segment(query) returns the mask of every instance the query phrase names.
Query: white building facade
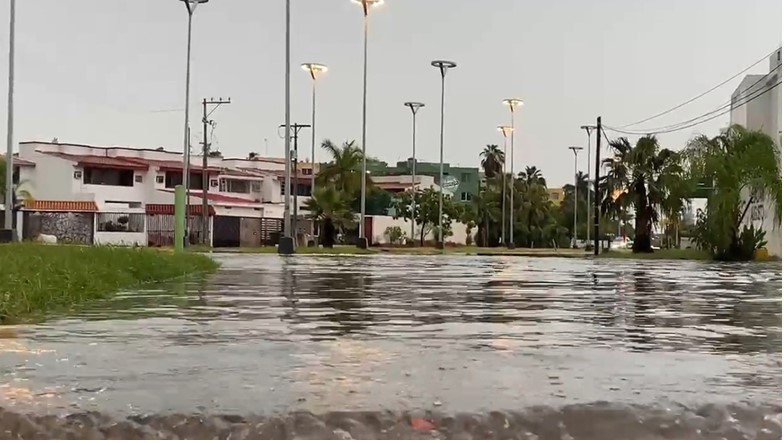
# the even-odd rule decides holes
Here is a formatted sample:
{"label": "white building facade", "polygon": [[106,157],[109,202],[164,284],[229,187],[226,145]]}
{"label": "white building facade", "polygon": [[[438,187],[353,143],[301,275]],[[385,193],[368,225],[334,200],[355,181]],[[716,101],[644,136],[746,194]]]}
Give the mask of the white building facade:
{"label": "white building facade", "polygon": [[[739,86],[732,95],[731,124],[739,124],[750,130],[761,130],[772,138],[777,144],[780,165],[781,158],[782,128],[782,120],[781,81],[782,77],[781,56],[781,47],[769,59],[769,73],[765,75],[749,75],[744,78]],[[767,248],[770,254],[781,256],[782,248],[781,223],[775,220],[775,204],[771,199],[760,202],[754,202],[744,218],[744,224],[761,228],[766,232]],[[751,195],[747,192],[742,195],[742,199],[748,199]]]}

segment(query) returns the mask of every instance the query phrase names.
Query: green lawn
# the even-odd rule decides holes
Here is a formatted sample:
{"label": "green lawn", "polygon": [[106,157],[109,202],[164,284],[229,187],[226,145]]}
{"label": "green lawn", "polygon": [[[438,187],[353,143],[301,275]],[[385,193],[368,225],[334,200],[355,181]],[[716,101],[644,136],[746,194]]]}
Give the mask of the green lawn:
{"label": "green lawn", "polygon": [[204,273],[214,271],[218,267],[217,263],[205,255],[188,253],[176,254],[169,250],[159,250],[147,248],[53,245],[26,243],[0,244],[0,267],[3,273],[0,283],[0,322],[17,322],[36,317],[51,311],[71,309],[84,302],[111,296],[120,290],[145,284],[164,281],[194,273]]}

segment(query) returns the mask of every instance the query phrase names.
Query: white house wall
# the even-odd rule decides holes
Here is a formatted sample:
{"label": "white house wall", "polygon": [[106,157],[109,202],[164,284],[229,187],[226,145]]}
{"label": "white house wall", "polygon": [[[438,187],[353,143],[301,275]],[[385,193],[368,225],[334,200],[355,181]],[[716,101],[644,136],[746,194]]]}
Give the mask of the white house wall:
{"label": "white house wall", "polygon": [[[411,224],[409,220],[405,220],[402,218],[395,219],[389,216],[372,216],[372,229],[373,237],[370,243],[386,244],[388,242],[384,234],[387,228],[394,227],[400,227],[404,233],[404,237],[410,237]],[[466,245],[466,225],[459,222],[452,222],[451,229],[453,234],[444,238],[445,243],[453,243],[461,245]],[[414,239],[418,241],[421,231],[421,225],[416,225]],[[425,240],[435,240],[432,231],[425,236]],[[472,238],[476,234],[477,230],[473,229],[471,233]]]}

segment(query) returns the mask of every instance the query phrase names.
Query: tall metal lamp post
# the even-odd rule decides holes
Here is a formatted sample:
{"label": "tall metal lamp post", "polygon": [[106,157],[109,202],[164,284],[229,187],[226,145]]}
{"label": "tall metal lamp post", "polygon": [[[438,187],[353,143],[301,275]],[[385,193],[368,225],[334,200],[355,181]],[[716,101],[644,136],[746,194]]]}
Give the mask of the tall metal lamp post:
{"label": "tall metal lamp post", "polygon": [[[315,194],[315,173],[316,131],[316,108],[317,86],[317,80],[320,74],[326,73],[328,69],[325,65],[316,63],[306,63],[301,66],[304,70],[309,72],[312,80],[312,105],[311,128],[311,199]],[[315,220],[311,225],[311,235],[315,234]]]}
{"label": "tall metal lamp post", "polygon": [[577,203],[578,199],[577,189],[578,179],[577,171],[578,157],[578,152],[584,148],[573,146],[568,148],[569,150],[573,151],[574,155],[574,190],[573,194],[574,204],[574,215],[572,237],[572,247],[576,247],[577,237],[577,217],[578,207]]}
{"label": "tall metal lamp post", "polygon": [[291,191],[291,139],[290,102],[290,70],[291,66],[290,47],[290,24],[291,0],[286,0],[285,11],[285,78],[284,105],[285,123],[284,121],[285,133],[284,144],[285,148],[284,211],[284,231],[283,236],[279,240],[277,252],[282,255],[289,255],[294,253],[295,247],[294,240],[292,236],[291,205],[290,197]]}
{"label": "tall metal lamp post", "polygon": [[[192,31],[192,27],[193,15],[200,4],[206,3],[210,0],[179,0],[184,3],[188,14],[187,54],[186,59],[185,105],[184,116],[184,133],[183,156],[183,176],[182,183],[185,187],[186,196],[190,196],[190,138],[189,115],[190,91],[191,63]],[[188,246],[187,209],[186,205],[185,219],[183,223],[185,227],[185,237],[183,241],[183,245]]]}
{"label": "tall metal lamp post", "polygon": [[416,115],[419,109],[420,109],[426,105],[424,103],[416,102],[407,102],[403,104],[410,109],[412,113],[412,156],[411,179],[412,204],[411,223],[411,230],[410,234],[412,241],[415,237],[415,226],[416,226],[414,214],[416,203],[416,164],[417,160],[416,155]]}
{"label": "tall metal lamp post", "polygon": [[440,139],[439,194],[439,224],[437,248],[444,249],[443,230],[443,191],[444,169],[444,118],[445,96],[445,77],[448,70],[457,67],[456,63],[444,60],[435,60],[431,62],[431,66],[438,68],[441,75],[441,106],[440,129]]}
{"label": "tall metal lamp post", "polygon": [[514,146],[515,112],[516,108],[523,105],[523,101],[521,99],[513,98],[503,100],[503,104],[509,107],[511,115],[511,128],[512,126],[510,153],[510,174],[512,182],[511,185],[510,200],[509,241],[508,246],[511,250],[515,247],[514,240],[514,192],[515,188],[514,167]]}
{"label": "tall metal lamp post", "polygon": [[370,8],[383,4],[383,0],[352,0],[353,2],[362,5],[364,16],[364,44],[363,67],[363,93],[362,116],[362,131],[361,136],[362,152],[363,156],[362,160],[360,216],[358,247],[365,249],[368,247],[368,240],[365,235],[366,195],[367,166],[366,145],[367,101],[367,77],[368,65],[367,61],[368,51],[368,42],[369,14]]}
{"label": "tall metal lamp post", "polygon": [[[587,149],[587,188],[587,203],[586,212],[587,216],[586,223],[586,244],[590,242],[591,238],[590,232],[591,230],[591,185],[591,133],[597,127],[593,125],[584,125],[580,128],[586,131],[588,140]],[[598,179],[598,177],[594,177],[594,181]]]}
{"label": "tall metal lamp post", "polygon": [[514,129],[512,126],[502,125],[497,128],[503,134],[504,138],[503,152],[504,156],[504,162],[502,166],[502,215],[501,244],[505,246],[506,230],[506,219],[505,215],[506,195],[507,190],[506,175],[507,151],[508,138],[513,133]]}
{"label": "tall metal lamp post", "polygon": [[[15,51],[15,16],[16,4],[15,0],[11,0],[10,5],[9,48],[8,96],[7,131],[6,161],[5,170],[6,178],[5,189],[4,226],[5,230],[13,230],[13,224],[12,215],[14,201],[13,176],[13,135],[14,123],[13,118],[14,114],[13,95],[14,97]],[[14,233],[10,232],[8,241],[13,241],[14,237]]]}

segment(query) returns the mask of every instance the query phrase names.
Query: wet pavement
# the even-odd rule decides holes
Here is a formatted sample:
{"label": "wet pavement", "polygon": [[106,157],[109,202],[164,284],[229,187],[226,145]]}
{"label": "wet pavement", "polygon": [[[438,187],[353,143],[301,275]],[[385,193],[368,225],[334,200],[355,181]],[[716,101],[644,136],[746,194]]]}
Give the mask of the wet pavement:
{"label": "wet pavement", "polygon": [[0,328],[0,437],[60,436],[64,437],[339,438],[498,438],[699,437],[770,438],[781,437],[781,265],[546,258],[436,256],[298,256],[285,259],[270,255],[215,255],[224,265],[216,275],[138,291],[92,305],[78,315],[62,316],[40,324]]}

